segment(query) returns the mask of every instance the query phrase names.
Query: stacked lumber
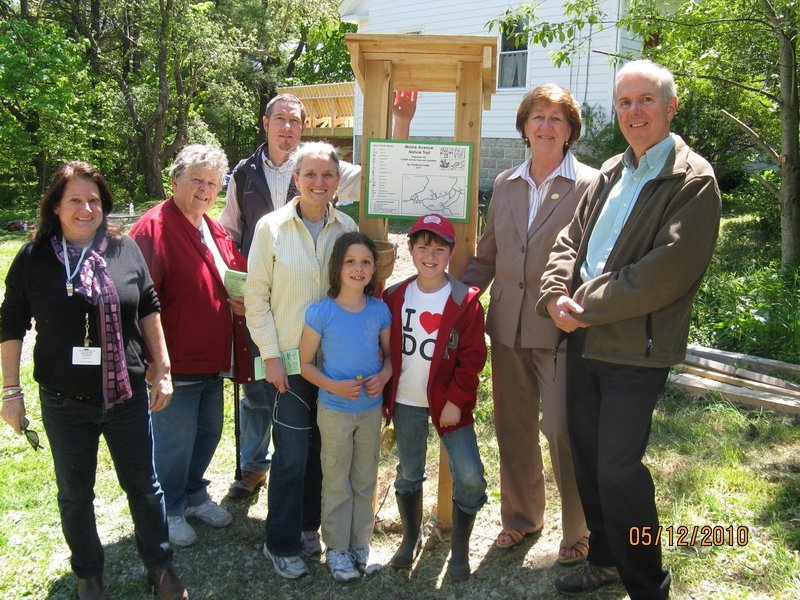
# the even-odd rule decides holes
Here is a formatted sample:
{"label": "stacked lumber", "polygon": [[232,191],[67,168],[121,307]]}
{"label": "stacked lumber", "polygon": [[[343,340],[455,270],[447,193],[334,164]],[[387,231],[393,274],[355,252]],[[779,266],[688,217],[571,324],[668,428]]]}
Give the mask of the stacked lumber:
{"label": "stacked lumber", "polygon": [[800,365],[743,354],[690,345],[687,349],[685,363],[674,367],[669,381],[691,393],[702,394],[712,391],[720,393],[732,402],[761,407],[782,412],[800,414],[800,384],[783,379],[783,375],[800,381]]}

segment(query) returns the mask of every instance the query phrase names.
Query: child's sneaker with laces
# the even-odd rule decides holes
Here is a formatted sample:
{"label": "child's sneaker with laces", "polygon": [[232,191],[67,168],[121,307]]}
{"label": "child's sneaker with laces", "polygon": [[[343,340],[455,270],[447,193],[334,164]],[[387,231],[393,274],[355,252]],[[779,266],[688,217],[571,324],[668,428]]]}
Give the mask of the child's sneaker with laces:
{"label": "child's sneaker with laces", "polygon": [[335,581],[344,583],[356,580],[360,578],[361,574],[357,569],[353,562],[350,552],[337,550],[328,549],[326,553],[326,563],[331,574]]}
{"label": "child's sneaker with laces", "polygon": [[377,562],[370,563],[369,559],[370,555],[370,546],[364,546],[366,547],[352,548],[350,551],[353,563],[360,572],[366,575],[370,575],[378,571],[382,568],[381,564]]}

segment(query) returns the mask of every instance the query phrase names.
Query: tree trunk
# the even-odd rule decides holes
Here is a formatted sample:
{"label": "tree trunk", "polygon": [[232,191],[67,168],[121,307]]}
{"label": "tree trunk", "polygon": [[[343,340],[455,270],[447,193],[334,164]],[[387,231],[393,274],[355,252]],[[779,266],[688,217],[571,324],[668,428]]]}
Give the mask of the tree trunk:
{"label": "tree trunk", "polygon": [[798,32],[796,28],[786,28],[779,37],[779,57],[778,62],[780,73],[781,103],[781,140],[782,152],[780,158],[781,192],[781,270],[785,273],[800,265],[800,103],[798,96],[798,85],[797,76],[798,70],[796,38]]}
{"label": "tree trunk", "polygon": [[165,190],[163,184],[161,169],[161,163],[158,148],[154,148],[147,138],[147,134],[141,134],[139,143],[141,166],[143,172],[145,183],[145,189],[149,198],[162,199],[166,197]]}
{"label": "tree trunk", "polygon": [[29,133],[31,146],[40,149],[33,158],[32,163],[36,171],[38,182],[38,191],[42,196],[47,188],[49,182],[48,161],[48,156],[47,149],[41,142],[39,136],[39,131],[41,126],[39,113],[34,111],[24,123],[25,129]]}

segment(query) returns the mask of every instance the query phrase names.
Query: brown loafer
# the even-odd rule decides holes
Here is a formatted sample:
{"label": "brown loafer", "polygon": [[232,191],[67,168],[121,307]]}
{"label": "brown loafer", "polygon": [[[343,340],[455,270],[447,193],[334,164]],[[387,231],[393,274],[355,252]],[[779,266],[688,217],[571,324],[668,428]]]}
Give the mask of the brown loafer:
{"label": "brown loafer", "polygon": [[105,588],[102,576],[90,578],[78,578],[77,588],[79,600],[108,600],[108,595]]}
{"label": "brown loafer", "polygon": [[189,596],[187,591],[183,583],[172,566],[162,570],[150,570],[147,574],[147,580],[151,588],[152,593],[158,596],[159,600],[188,600]]}
{"label": "brown loafer", "polygon": [[234,499],[242,499],[252,497],[266,481],[266,473],[243,470],[241,479],[232,483],[228,492],[228,497]]}

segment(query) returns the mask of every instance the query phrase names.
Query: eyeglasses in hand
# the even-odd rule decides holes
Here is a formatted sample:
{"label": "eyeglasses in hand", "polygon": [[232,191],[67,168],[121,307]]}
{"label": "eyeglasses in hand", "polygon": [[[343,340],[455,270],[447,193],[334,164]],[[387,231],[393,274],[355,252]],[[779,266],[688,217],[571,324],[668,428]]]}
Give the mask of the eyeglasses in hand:
{"label": "eyeglasses in hand", "polygon": [[30,429],[29,428],[30,423],[27,417],[24,417],[22,423],[22,430],[28,442],[34,450],[39,450],[41,447],[38,434],[37,432]]}

